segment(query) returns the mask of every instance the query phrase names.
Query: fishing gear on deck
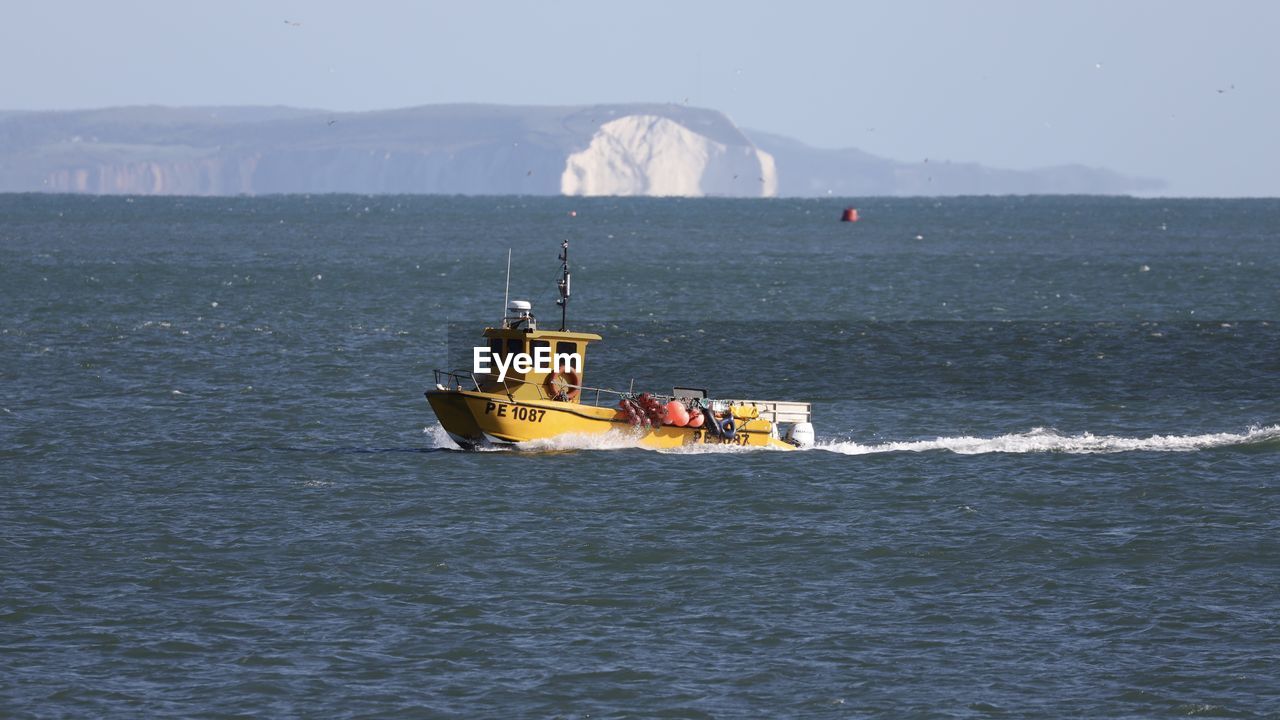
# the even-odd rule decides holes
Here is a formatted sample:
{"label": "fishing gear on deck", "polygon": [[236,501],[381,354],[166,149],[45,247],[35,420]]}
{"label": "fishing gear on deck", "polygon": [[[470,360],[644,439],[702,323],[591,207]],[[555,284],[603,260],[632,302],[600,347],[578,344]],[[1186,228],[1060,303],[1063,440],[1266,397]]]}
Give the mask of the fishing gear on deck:
{"label": "fishing gear on deck", "polygon": [[664,398],[645,392],[636,395],[624,395],[618,402],[620,418],[633,426],[658,427],[665,425],[695,429],[704,428],[712,435],[729,441],[735,438],[740,420],[748,419],[745,414],[740,418],[732,405],[717,413],[709,401],[689,398],[673,398],[664,402]]}

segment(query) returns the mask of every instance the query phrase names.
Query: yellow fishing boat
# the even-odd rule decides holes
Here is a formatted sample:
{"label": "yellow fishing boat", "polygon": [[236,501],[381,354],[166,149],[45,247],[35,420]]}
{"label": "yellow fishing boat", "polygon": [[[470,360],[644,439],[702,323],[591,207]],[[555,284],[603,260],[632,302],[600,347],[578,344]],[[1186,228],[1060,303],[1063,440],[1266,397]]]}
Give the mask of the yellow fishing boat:
{"label": "yellow fishing boat", "polygon": [[810,403],[766,400],[712,399],[701,389],[675,387],[670,395],[625,392],[587,386],[582,382],[590,344],[602,339],[599,334],[569,331],[565,327],[570,287],[567,241],[562,242],[560,291],[561,329],[541,330],[528,302],[518,300],[505,303],[506,311],[499,327],[484,329],[485,344],[474,348],[472,370],[435,370],[435,387],[424,394],[446,433],[465,450],[492,445],[515,445],[567,435],[589,436],[610,433],[630,433],[642,447],[662,449],[702,444],[719,444],[786,449],[811,445],[814,439]]}

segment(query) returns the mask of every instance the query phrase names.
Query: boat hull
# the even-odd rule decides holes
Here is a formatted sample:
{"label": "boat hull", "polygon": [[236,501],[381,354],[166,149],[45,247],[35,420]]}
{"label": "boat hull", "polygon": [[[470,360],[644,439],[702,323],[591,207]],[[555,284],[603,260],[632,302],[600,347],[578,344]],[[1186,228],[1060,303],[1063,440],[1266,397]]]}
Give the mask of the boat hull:
{"label": "boat hull", "polygon": [[759,418],[741,421],[733,440],[719,437],[704,428],[665,426],[644,428],[631,426],[612,408],[566,402],[515,400],[505,395],[450,389],[426,391],[426,397],[442,426],[452,439],[466,450],[485,445],[519,444],[566,435],[595,435],[616,432],[638,433],[638,445],[656,450],[706,444],[720,444],[794,450],[793,445],[777,438],[769,421]]}

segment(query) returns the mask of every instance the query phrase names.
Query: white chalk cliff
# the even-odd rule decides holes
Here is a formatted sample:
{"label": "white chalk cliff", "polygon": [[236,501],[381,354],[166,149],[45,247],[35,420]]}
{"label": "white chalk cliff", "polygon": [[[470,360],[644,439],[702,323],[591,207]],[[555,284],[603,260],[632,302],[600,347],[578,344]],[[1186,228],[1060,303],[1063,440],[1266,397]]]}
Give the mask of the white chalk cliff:
{"label": "white chalk cliff", "polygon": [[560,194],[591,196],[674,196],[695,197],[709,195],[772,197],[777,194],[777,175],[772,157],[750,145],[726,145],[694,131],[668,118],[654,115],[630,115],[602,124],[585,149],[568,156],[560,185]]}

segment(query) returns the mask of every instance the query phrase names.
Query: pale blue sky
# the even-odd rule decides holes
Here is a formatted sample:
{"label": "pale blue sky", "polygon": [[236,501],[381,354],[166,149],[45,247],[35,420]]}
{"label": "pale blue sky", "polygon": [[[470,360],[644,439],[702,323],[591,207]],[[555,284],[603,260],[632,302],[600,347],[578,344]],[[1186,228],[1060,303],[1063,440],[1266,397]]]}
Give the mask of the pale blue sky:
{"label": "pale blue sky", "polygon": [[719,109],[741,126],[783,134],[820,147],[855,147],[898,160],[973,161],[1010,168],[1079,163],[1164,179],[1174,195],[1280,195],[1280,4],[1268,0],[1197,2],[1138,0],[935,2],[669,2],[617,3],[578,1],[437,3],[400,0],[219,0],[215,2],[50,0],[7,3],[0,16],[0,109],[61,109],[143,104],[276,104],[340,110],[365,110],[451,102],[530,104],[667,101]]}

